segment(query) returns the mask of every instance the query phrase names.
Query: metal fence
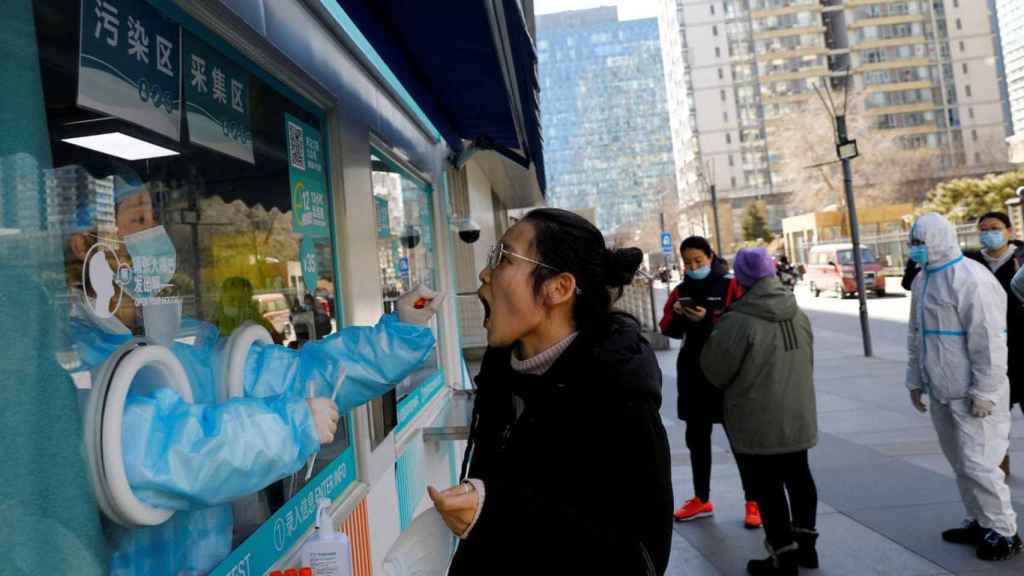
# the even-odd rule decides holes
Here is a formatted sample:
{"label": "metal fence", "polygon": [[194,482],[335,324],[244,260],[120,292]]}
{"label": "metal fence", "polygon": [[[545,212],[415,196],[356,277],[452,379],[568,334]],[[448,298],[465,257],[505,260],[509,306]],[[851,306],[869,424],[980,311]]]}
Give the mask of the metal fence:
{"label": "metal fence", "polygon": [[[909,256],[909,232],[897,232],[886,234],[861,237],[861,245],[872,248],[880,263],[889,268],[902,270]],[[977,249],[980,245],[977,226],[973,224],[964,224],[956,226],[958,240],[962,249]],[[837,244],[852,244],[851,238],[839,238],[825,242],[808,243],[801,246],[802,252],[802,263],[809,263],[808,254],[814,246]]]}

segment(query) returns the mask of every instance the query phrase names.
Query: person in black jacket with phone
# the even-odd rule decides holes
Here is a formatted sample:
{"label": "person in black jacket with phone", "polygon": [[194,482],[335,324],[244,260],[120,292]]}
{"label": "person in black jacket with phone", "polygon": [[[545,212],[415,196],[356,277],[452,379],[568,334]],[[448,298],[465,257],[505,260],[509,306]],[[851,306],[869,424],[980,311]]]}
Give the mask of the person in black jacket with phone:
{"label": "person in black jacket with phone", "polygon": [[[686,421],[686,444],[689,451],[693,475],[694,497],[686,501],[674,514],[675,520],[684,522],[712,516],[715,508],[710,500],[711,454],[711,439],[713,424],[723,422],[723,393],[708,382],[700,367],[700,354],[715,325],[728,306],[742,293],[734,277],[730,274],[727,262],[713,253],[708,240],[699,236],[692,236],[681,242],[680,253],[686,269],[684,281],[670,293],[660,324],[661,332],[669,337],[683,340],[682,348],[677,358],[677,410],[679,418]],[[747,489],[746,478],[741,474],[746,500],[744,525],[752,530],[762,526],[758,506]]]}
{"label": "person in black jacket with phone", "polygon": [[667,568],[672,536],[672,497],[670,452],[660,415],[661,373],[655,356],[634,318],[611,310],[613,302],[631,282],[643,257],[638,249],[608,250],[600,230],[575,213],[554,209],[536,209],[505,233],[480,275],[488,347],[481,365],[461,484],[443,491],[427,488],[443,520],[460,540],[449,571],[450,576],[489,574],[603,574],[662,575]]}
{"label": "person in black jacket with phone", "polygon": [[[1013,230],[1011,221],[1008,215],[1002,212],[989,212],[978,218],[979,239],[983,249],[976,251],[966,251],[964,255],[984,265],[994,274],[1007,295],[1007,345],[1010,352],[1008,356],[1008,374],[1011,390],[1010,407],[1020,403],[1024,411],[1024,378],[1021,373],[1024,368],[1014,351],[1018,349],[1019,343],[1024,333],[1024,307],[1011,288],[1011,282],[1015,274],[1019,271],[1024,260],[1024,243],[1013,238]],[[1010,461],[1007,453],[1001,466],[1005,474],[1010,475]]]}

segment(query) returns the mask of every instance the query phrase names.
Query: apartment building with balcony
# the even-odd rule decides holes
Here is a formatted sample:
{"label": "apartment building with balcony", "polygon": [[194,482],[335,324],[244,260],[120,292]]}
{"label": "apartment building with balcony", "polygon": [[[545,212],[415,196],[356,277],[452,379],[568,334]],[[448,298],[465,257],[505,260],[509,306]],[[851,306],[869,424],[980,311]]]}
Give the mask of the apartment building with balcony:
{"label": "apartment building with balcony", "polygon": [[[777,230],[788,211],[789,188],[773,169],[782,156],[782,142],[773,142],[771,126],[797,114],[820,114],[824,123],[829,121],[814,86],[841,91],[844,85],[863,102],[870,124],[896,139],[903,148],[936,148],[948,170],[977,174],[1006,167],[1006,141],[1011,123],[993,0],[663,0],[663,38],[678,29],[678,40],[665,39],[665,47],[678,43],[681,57],[662,56],[667,70],[673,127],[689,124],[690,130],[673,130],[674,147],[695,150],[699,159],[691,164],[695,177],[678,179],[688,226],[699,233],[699,224],[707,221],[708,185],[715,184],[722,214],[738,213],[722,231],[723,245],[741,239],[739,213],[755,198],[766,201],[770,225]],[[671,95],[674,90],[686,90],[687,98]]]}

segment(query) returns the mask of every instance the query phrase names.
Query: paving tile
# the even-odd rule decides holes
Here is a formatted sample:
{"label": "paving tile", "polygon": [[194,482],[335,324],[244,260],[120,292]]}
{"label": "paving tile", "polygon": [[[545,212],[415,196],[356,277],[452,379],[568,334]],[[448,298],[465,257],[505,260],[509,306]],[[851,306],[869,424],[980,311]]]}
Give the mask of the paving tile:
{"label": "paving tile", "polygon": [[[849,512],[851,518],[884,535],[896,543],[939,565],[946,570],[958,574],[974,571],[999,570],[1014,570],[1014,572],[996,572],[1005,573],[1024,574],[1024,555],[1004,564],[994,565],[983,562],[976,558],[972,547],[945,543],[941,538],[941,531],[959,525],[965,512],[959,502],[954,504],[926,504],[914,506],[867,509]],[[1024,509],[1018,505],[1018,517]]]}
{"label": "paving tile", "polygon": [[717,569],[688,541],[677,533],[673,532],[672,546],[666,576],[723,576],[722,572]]}
{"label": "paving tile", "polygon": [[898,436],[901,430],[916,428],[920,426],[920,422],[909,410],[905,413],[878,409],[866,411],[849,411],[833,412],[819,417],[819,427],[822,431],[841,436],[849,436],[864,433],[871,433],[879,431],[892,431],[894,436]]}
{"label": "paving tile", "polygon": [[814,573],[823,576],[888,576],[892,575],[909,576],[920,576],[946,574],[942,567],[905,548],[842,514],[819,517],[819,554],[822,564],[821,570]]}
{"label": "paving tile", "polygon": [[816,395],[818,415],[833,412],[855,410],[860,410],[868,407],[865,403],[840,396],[840,395],[819,391]]}
{"label": "paving tile", "polygon": [[865,469],[850,467],[814,471],[820,497],[843,513],[863,509],[907,507],[920,504],[941,503],[959,503],[960,499],[957,488],[952,480],[920,467],[898,460],[890,460]]}

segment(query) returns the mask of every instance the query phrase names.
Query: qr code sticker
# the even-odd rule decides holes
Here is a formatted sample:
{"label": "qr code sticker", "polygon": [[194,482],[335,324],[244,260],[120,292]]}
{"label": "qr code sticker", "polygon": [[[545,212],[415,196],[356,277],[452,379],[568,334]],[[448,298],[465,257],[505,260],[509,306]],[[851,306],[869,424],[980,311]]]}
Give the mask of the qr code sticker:
{"label": "qr code sticker", "polygon": [[302,171],[306,169],[305,154],[305,141],[302,127],[290,122],[288,124],[288,146],[291,166]]}

